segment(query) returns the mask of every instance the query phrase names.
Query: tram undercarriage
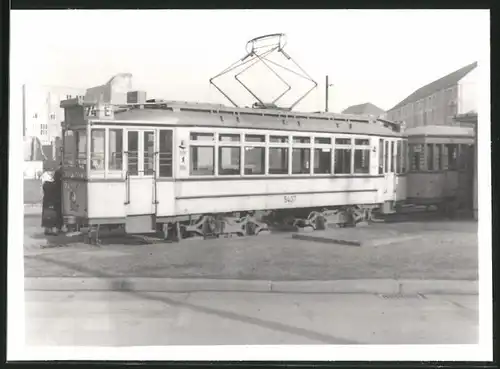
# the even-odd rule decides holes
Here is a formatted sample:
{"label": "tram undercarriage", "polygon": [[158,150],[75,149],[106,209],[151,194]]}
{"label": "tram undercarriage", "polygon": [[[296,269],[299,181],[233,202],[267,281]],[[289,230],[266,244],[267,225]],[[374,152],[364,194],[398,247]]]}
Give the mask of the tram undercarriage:
{"label": "tram undercarriage", "polygon": [[[309,232],[331,228],[355,227],[362,223],[380,222],[384,220],[378,218],[380,206],[376,205],[364,205],[342,206],[323,208],[310,208],[282,209],[270,211],[255,211],[218,214],[202,214],[178,217],[159,218],[156,224],[156,234],[164,240],[175,242],[183,240],[242,237],[267,235],[274,231],[288,231],[293,230],[301,232]],[[106,231],[118,228],[126,228],[121,224],[96,224],[92,224],[77,226],[83,231],[86,243],[98,245],[101,243],[100,235],[101,231]]]}

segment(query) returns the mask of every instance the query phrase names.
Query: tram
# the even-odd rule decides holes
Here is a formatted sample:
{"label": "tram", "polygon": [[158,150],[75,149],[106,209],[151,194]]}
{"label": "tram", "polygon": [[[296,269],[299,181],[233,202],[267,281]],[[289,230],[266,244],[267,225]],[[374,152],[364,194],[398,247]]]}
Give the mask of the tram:
{"label": "tram", "polygon": [[416,205],[437,206],[438,210],[448,215],[452,215],[459,211],[473,208],[474,175],[475,159],[475,136],[473,128],[456,126],[424,126],[406,129],[405,135],[408,141],[410,166],[407,176],[407,202]]}

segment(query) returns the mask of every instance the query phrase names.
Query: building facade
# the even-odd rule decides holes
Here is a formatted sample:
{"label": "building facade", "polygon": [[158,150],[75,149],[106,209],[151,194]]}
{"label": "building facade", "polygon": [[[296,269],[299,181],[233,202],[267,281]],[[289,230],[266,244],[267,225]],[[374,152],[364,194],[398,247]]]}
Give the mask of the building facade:
{"label": "building facade", "polygon": [[415,91],[410,95],[387,112],[386,118],[392,121],[404,121],[407,128],[429,125],[453,125],[457,123],[454,119],[455,115],[477,112],[477,104],[476,89],[478,73],[477,70],[477,61],[460,69]]}
{"label": "building facade", "polygon": [[55,86],[31,85],[25,84],[22,88],[23,129],[24,137],[34,137],[38,138],[42,145],[51,145],[56,139],[61,137],[61,123],[64,119],[64,111],[60,106],[61,101],[78,96],[84,96],[86,89],[78,88]]}

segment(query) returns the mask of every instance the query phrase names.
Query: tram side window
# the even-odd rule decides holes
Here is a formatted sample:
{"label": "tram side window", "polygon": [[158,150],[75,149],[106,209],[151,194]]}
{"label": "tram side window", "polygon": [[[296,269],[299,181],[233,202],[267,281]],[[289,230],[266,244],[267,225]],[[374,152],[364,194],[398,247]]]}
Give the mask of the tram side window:
{"label": "tram side window", "polygon": [[402,143],[401,141],[397,141],[396,154],[396,172],[398,173],[402,173],[402,157],[403,159],[402,152]]}
{"label": "tram side window", "polygon": [[441,144],[437,144],[435,147],[436,161],[436,170],[441,170],[443,169],[442,156],[442,146]]}
{"label": "tram side window", "polygon": [[292,153],[292,174],[310,174],[310,148],[293,148]]}
{"label": "tram side window", "polygon": [[356,148],[354,154],[354,173],[369,173],[370,167],[370,150],[368,149],[362,149]]}
{"label": "tram side window", "polygon": [[86,169],[87,157],[87,135],[85,131],[77,131],[75,132],[76,136],[76,166],[82,169]]}
{"label": "tram side window", "polygon": [[335,148],[334,173],[337,174],[351,174],[351,164],[352,150],[349,148]]}
{"label": "tram side window", "polygon": [[332,154],[330,148],[316,148],[314,155],[314,174],[329,174],[331,170],[331,160]]}
{"label": "tram side window", "polygon": [[247,146],[245,149],[245,175],[254,175],[265,174],[265,147],[258,147]]}
{"label": "tram side window", "polygon": [[128,165],[127,170],[130,175],[138,175],[139,161],[139,131],[127,131],[128,152],[127,159]]}
{"label": "tram side window", "polygon": [[66,130],[64,136],[64,143],[63,162],[64,166],[76,166],[76,156],[77,152],[76,139],[76,132],[70,130]]}
{"label": "tram side window", "polygon": [[413,171],[420,171],[421,169],[422,145],[418,144],[413,144],[415,145],[409,145],[410,166],[410,170]]}
{"label": "tram side window", "polygon": [[109,132],[108,158],[108,170],[122,170],[123,166],[123,133],[122,129],[110,129]]}
{"label": "tram side window", "polygon": [[403,141],[402,144],[402,173],[406,173],[407,172],[408,154],[408,145],[407,141]]}
{"label": "tram side window", "polygon": [[155,159],[155,153],[154,155],[155,147],[155,136],[153,131],[145,131],[143,135],[143,163],[144,175],[154,175]]}
{"label": "tram side window", "polygon": [[288,148],[284,148],[270,147],[269,150],[269,174],[288,174]]}
{"label": "tram side window", "polygon": [[385,141],[384,158],[384,171],[386,174],[389,170],[389,142],[387,141]]}
{"label": "tram side window", "polygon": [[390,144],[391,150],[391,156],[392,156],[390,164],[390,172],[393,173],[395,172],[395,147],[394,142],[393,140]]}
{"label": "tram side window", "polygon": [[[168,178],[172,177],[173,170],[172,169],[173,160],[172,155],[173,155],[172,144],[172,130],[160,130],[159,137],[159,176]],[[179,163],[182,165],[186,165],[186,163]],[[185,160],[184,155],[181,159]]]}
{"label": "tram side window", "polygon": [[445,148],[447,150],[448,164],[447,166],[449,170],[455,170],[457,169],[458,159],[458,145],[456,144],[447,144],[446,143]]}
{"label": "tram side window", "polygon": [[434,170],[434,145],[432,144],[427,144],[427,170],[431,171]]}
{"label": "tram side window", "polygon": [[379,174],[383,174],[384,172],[384,141],[383,139],[379,139],[379,149],[378,147],[379,155]]}
{"label": "tram side window", "polygon": [[219,148],[219,158],[218,175],[240,175],[240,163],[241,147],[229,147],[223,146]]}
{"label": "tram side window", "polygon": [[190,172],[191,175],[214,175],[214,160],[215,148],[211,146],[190,146],[190,155],[191,159]]}
{"label": "tram side window", "polygon": [[93,129],[91,132],[91,170],[104,170],[104,156],[105,150],[104,152],[105,130],[103,129]]}

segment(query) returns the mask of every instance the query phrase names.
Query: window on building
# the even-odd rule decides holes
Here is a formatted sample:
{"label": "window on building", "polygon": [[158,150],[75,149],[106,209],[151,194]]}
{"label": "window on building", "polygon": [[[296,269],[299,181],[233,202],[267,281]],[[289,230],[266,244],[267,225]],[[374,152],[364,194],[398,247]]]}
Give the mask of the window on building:
{"label": "window on building", "polygon": [[109,132],[108,158],[108,170],[123,170],[123,133],[122,129],[110,129]]}
{"label": "window on building", "polygon": [[38,118],[38,114],[36,113],[34,113],[33,116],[34,119],[37,119]]}
{"label": "window on building", "polygon": [[215,148],[211,146],[191,146],[190,149],[191,162],[190,169],[190,175],[214,175],[214,162]]}
{"label": "window on building", "polygon": [[55,120],[56,118],[56,114],[54,113],[50,113],[49,117],[51,120]]}
{"label": "window on building", "polygon": [[72,98],[72,95],[66,95],[66,100],[68,100]]}
{"label": "window on building", "polygon": [[410,170],[413,171],[420,171],[421,169],[421,163],[423,154],[423,150],[422,145],[418,144],[410,144],[408,146],[410,157]]}
{"label": "window on building", "polygon": [[269,148],[269,174],[288,174],[288,148],[276,148],[272,147],[274,148]]}
{"label": "window on building", "polygon": [[292,174],[310,174],[310,148],[293,148],[292,153]]}
{"label": "window on building", "polygon": [[155,167],[155,136],[153,131],[145,131],[143,134],[143,165],[144,175],[149,176],[154,175]]}
{"label": "window on building", "polygon": [[314,174],[328,174],[331,172],[331,168],[332,150],[329,148],[316,148],[314,155]]}
{"label": "window on building", "polygon": [[91,134],[91,170],[104,170],[104,156],[105,150],[104,152],[105,130],[103,129],[92,129]]}
{"label": "window on building", "polygon": [[260,175],[265,174],[265,147],[256,147],[247,146],[245,149],[245,175]]}
{"label": "window on building", "polygon": [[427,170],[431,171],[434,170],[434,145],[432,144],[427,144]]}
{"label": "window on building", "polygon": [[240,161],[241,149],[240,147],[236,147],[221,146],[219,149],[219,158],[218,175],[239,175],[241,170],[240,165]]}
{"label": "window on building", "polygon": [[456,170],[458,166],[458,145],[456,144],[445,144],[445,149],[447,152],[448,163],[447,168],[450,170]]}
{"label": "window on building", "polygon": [[334,172],[336,174],[351,174],[351,164],[352,150],[349,148],[337,148],[335,149]]}
{"label": "window on building", "polygon": [[[171,178],[173,174],[173,144],[172,140],[173,140],[172,130],[160,130],[159,135],[159,176],[164,177]],[[184,165],[187,163],[179,163]]]}
{"label": "window on building", "polygon": [[383,174],[384,172],[384,141],[383,139],[379,139],[379,145],[378,149],[379,157],[379,174]]}

